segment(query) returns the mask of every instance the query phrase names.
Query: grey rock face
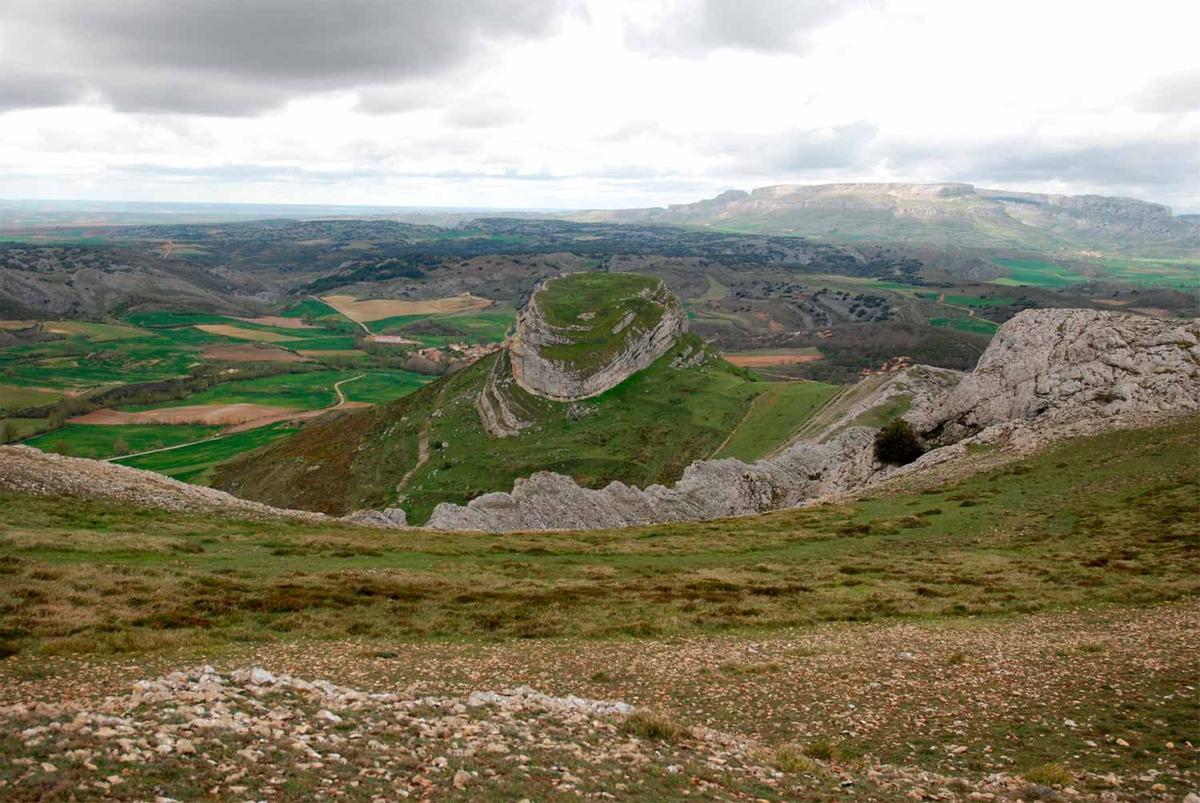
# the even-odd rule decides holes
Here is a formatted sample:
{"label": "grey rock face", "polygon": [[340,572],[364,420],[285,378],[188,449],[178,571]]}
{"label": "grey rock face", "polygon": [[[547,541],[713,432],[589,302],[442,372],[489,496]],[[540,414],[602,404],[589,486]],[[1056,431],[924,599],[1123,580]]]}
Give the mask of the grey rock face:
{"label": "grey rock face", "polygon": [[833,417],[812,439],[798,441],[772,457],[749,464],[733,458],[692,463],[673,487],[654,485],[642,490],[616,481],[601,489],[582,488],[567,476],[543,471],[516,482],[511,493],[487,493],[463,506],[444,503],[435,508],[427,527],[446,530],[480,530],[494,532],[519,530],[609,528],[670,521],[699,520],[758,513],[792,507],[812,498],[856,488],[880,472],[889,471],[876,463],[873,454],[874,428],[853,425],[855,416],[902,394],[917,399],[940,393],[959,378],[956,373],[919,365],[882,378],[873,378],[842,414]]}
{"label": "grey rock face", "polygon": [[1048,309],[1023,311],[1004,325],[992,340],[975,369],[945,397],[914,409],[906,416],[916,429],[939,444],[953,443],[993,425],[1051,415],[1058,421],[1126,412],[1167,412],[1200,409],[1200,320],[1170,321],[1141,316],[1094,310]]}
{"label": "grey rock face", "polygon": [[615,386],[633,374],[648,367],[673,346],[686,329],[686,316],[677,297],[661,283],[647,298],[662,307],[662,314],[657,323],[647,330],[629,329],[631,315],[613,329],[613,336],[625,332],[625,346],[607,363],[584,375],[580,375],[567,366],[542,356],[541,347],[567,342],[569,333],[549,323],[538,308],[536,291],[518,317],[514,334],[507,345],[514,379],[520,387],[532,394],[559,401],[571,401],[595,396]]}
{"label": "grey rock face", "polygon": [[407,526],[406,513],[401,507],[392,507],[379,510],[364,509],[354,512],[342,517],[342,520],[353,523],[386,528],[401,528]]}
{"label": "grey rock face", "polygon": [[848,491],[938,462],[940,453],[963,449],[961,445],[933,451],[912,466],[898,469],[880,467],[873,455],[874,428],[854,425],[861,415],[902,395],[913,403],[905,417],[934,444],[951,444],[968,437],[1010,440],[1017,436],[1049,442],[1053,430],[1087,433],[1101,430],[1105,421],[1171,414],[1200,409],[1200,320],[1171,321],[1104,311],[1055,309],[1025,311],[1002,326],[975,369],[960,380],[955,373],[919,365],[885,377],[871,377],[846,393],[846,402],[833,412],[819,414],[801,439],[775,456],[750,464],[731,459],[695,462],[672,488],[655,485],[642,490],[616,482],[600,490],[581,488],[568,477],[543,471],[516,483],[511,493],[486,494],[464,506],[440,504],[428,524],[436,529],[493,531],[614,527],[751,514],[796,506],[814,498]]}
{"label": "grey rock face", "polygon": [[670,488],[656,484],[643,490],[616,481],[599,490],[582,488],[567,476],[542,471],[516,482],[512,492],[484,494],[464,506],[443,503],[436,508],[427,526],[435,529],[492,531],[608,528],[681,520],[699,520],[758,513],[791,506],[809,498],[856,485],[874,472],[871,428],[853,427],[825,443],[802,442],[775,458],[750,464],[734,459],[697,462],[688,467],[680,481]]}

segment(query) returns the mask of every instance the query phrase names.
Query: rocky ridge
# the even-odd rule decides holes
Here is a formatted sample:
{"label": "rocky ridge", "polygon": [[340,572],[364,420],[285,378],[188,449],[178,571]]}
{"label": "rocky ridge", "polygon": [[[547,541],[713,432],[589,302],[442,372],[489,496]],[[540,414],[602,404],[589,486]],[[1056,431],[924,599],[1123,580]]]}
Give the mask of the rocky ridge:
{"label": "rocky ridge", "polygon": [[641,292],[639,296],[662,310],[653,325],[644,327],[635,322],[635,313],[629,312],[610,330],[609,336],[622,338],[622,348],[609,360],[583,374],[543,354],[545,347],[569,342],[574,330],[587,330],[592,326],[587,319],[565,328],[551,323],[540,308],[538,297],[556,279],[545,283],[534,292],[529,302],[518,316],[514,334],[507,343],[513,380],[524,390],[538,396],[558,401],[572,401],[593,397],[617,385],[633,374],[648,367],[671,348],[687,329],[686,317],[679,299],[660,281],[654,289]]}
{"label": "rocky ridge", "polygon": [[689,466],[674,487],[652,486],[642,490],[617,482],[597,490],[580,487],[568,477],[543,471],[516,483],[511,493],[487,493],[464,505],[441,504],[435,510],[427,526],[447,530],[588,529],[752,514],[795,506],[804,502],[854,491],[898,473],[910,473],[952,456],[965,457],[965,446],[943,455],[936,449],[905,469],[881,466],[873,455],[874,428],[854,425],[858,416],[902,394],[909,397],[912,407],[905,416],[933,445],[948,445],[969,438],[990,443],[1051,441],[1056,430],[1083,432],[1092,424],[1111,424],[1116,416],[1134,426],[1142,415],[1171,415],[1200,409],[1200,321],[1175,322],[1104,311],[1059,309],[1024,311],[1005,324],[984,353],[977,368],[959,381],[956,374],[918,366],[900,371],[857,398],[845,413],[808,438],[794,443],[775,456],[749,464],[731,459],[699,462]]}
{"label": "rocky ridge", "polygon": [[1057,422],[1132,411],[1167,412],[1200,408],[1200,321],[1171,321],[1092,310],[1024,310],[1001,328],[973,370],[948,394],[931,405],[915,405],[908,418],[915,428],[937,443],[953,443],[995,425],[1047,416]]}
{"label": "rocky ridge", "polygon": [[[58,455],[27,446],[0,446],[0,490],[47,496],[88,498],[140,507],[152,507],[181,513],[222,514],[254,519],[289,519],[313,522],[330,522],[339,520],[316,512],[278,508],[243,499],[215,489],[184,483],[156,473],[102,461]],[[369,516],[364,519],[347,518],[357,523],[379,526],[393,526],[377,516]]]}

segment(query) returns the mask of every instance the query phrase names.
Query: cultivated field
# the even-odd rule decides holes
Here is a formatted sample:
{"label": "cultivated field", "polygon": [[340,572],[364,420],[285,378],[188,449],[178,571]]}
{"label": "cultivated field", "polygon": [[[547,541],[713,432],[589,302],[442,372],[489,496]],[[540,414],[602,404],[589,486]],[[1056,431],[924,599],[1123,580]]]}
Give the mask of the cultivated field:
{"label": "cultivated field", "polygon": [[191,404],[135,411],[125,411],[110,409],[100,409],[72,419],[70,423],[86,425],[173,424],[200,424],[212,426],[227,426],[245,424],[249,422],[267,419],[278,420],[279,416],[295,415],[299,410],[295,408],[243,402],[226,404]]}
{"label": "cultivated field", "polygon": [[201,353],[202,358],[209,361],[246,362],[304,362],[304,356],[295,352],[280,348],[273,348],[257,346],[249,344],[240,344],[236,345],[212,345],[204,347]]}
{"label": "cultivated field", "polygon": [[732,364],[744,367],[764,367],[799,364],[817,361],[822,358],[821,352],[816,347],[805,347],[793,349],[761,349],[749,351],[734,352],[723,354],[724,358]]}
{"label": "cultivated field", "polygon": [[251,329],[225,324],[197,324],[196,328],[206,333],[239,339],[267,342],[283,342],[296,340],[297,338],[268,331]]}
{"label": "cultivated field", "polygon": [[360,300],[348,295],[331,295],[322,297],[321,300],[352,320],[363,323],[399,316],[422,316],[447,315],[485,309],[493,303],[489,300],[465,293],[454,297],[412,301],[393,299],[382,299]]}

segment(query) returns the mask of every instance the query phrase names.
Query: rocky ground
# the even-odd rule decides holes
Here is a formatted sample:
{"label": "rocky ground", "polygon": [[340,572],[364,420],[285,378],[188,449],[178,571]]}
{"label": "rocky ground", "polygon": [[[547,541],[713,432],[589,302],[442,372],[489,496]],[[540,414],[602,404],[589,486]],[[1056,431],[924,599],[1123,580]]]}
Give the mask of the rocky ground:
{"label": "rocky ground", "polygon": [[118,659],[24,656],[0,663],[0,796],[9,799],[389,799],[700,799],[1189,800],[1200,784],[1200,755],[1197,751],[1197,601],[1141,609],[1107,608],[1004,620],[832,626],[753,637],[704,637],[663,642],[550,640],[521,643],[393,645],[362,643],[265,645],[213,656],[173,655]]}

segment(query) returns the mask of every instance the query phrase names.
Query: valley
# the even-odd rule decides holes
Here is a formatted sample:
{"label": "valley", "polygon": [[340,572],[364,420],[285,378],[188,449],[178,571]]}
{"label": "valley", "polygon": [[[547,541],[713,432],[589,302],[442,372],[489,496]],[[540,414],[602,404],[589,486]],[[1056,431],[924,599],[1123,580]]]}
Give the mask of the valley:
{"label": "valley", "polygon": [[[0,496],[0,796],[34,801],[65,787],[108,798],[314,799],[342,789],[349,799],[806,799],[1179,800],[1200,786],[1194,696],[1199,514],[1197,264],[1171,223],[1163,242],[1107,247],[1048,228],[979,231],[961,222],[881,224],[877,212],[801,237],[774,217],[715,223],[670,212],[663,219],[599,220],[582,215],[439,219],[252,220],[28,230],[0,251]],[[880,449],[884,432],[900,433],[903,456]]]}

